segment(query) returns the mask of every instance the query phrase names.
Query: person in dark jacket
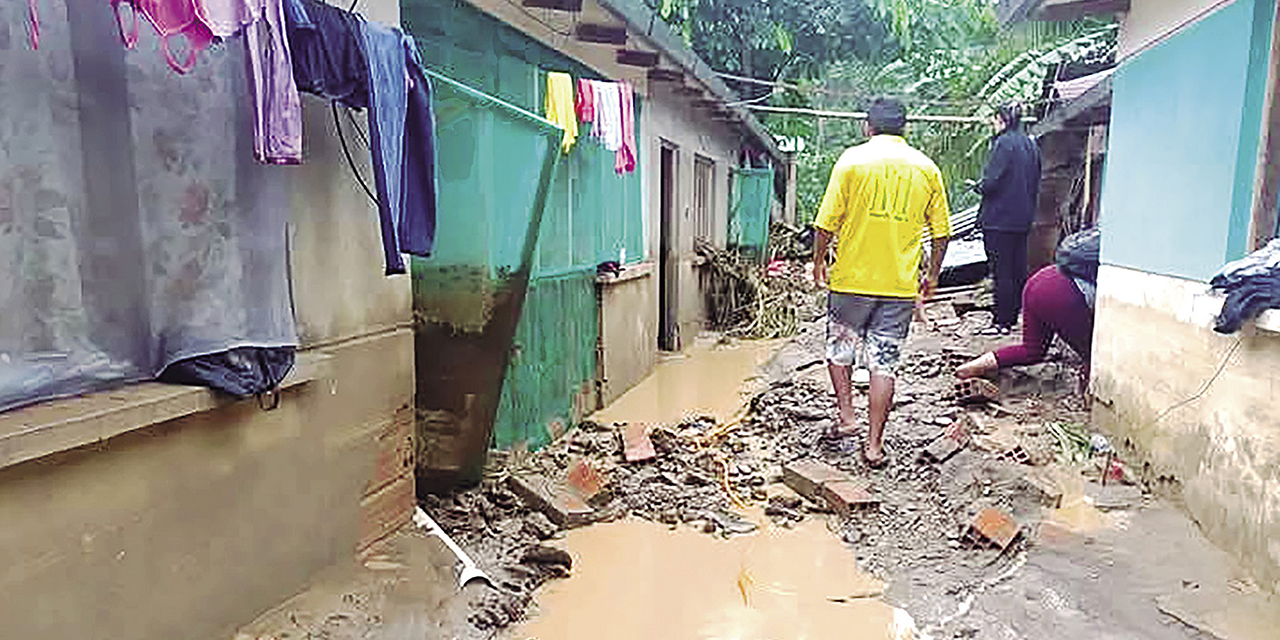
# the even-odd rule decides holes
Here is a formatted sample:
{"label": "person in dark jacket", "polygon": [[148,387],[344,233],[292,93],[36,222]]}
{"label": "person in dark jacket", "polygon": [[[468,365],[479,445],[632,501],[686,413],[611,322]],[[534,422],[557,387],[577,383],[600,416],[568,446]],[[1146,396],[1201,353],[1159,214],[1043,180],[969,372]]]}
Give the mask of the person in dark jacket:
{"label": "person in dark jacket", "polygon": [[1022,108],[1013,101],[998,108],[992,118],[992,125],[996,132],[992,142],[992,150],[981,181],[973,186],[982,197],[979,216],[991,274],[995,282],[996,310],[994,332],[1008,335],[1017,321],[1022,304],[1021,295],[1027,276],[1027,251],[1028,235],[1035,216],[1041,173],[1041,161],[1038,146],[1022,129]]}

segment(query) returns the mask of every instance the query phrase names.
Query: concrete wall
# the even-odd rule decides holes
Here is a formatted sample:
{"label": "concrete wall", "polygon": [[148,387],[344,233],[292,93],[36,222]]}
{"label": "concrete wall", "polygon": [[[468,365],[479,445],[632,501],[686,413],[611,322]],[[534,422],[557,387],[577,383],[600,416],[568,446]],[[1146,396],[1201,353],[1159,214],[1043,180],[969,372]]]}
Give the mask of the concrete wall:
{"label": "concrete wall", "polygon": [[[1270,42],[1272,0],[1238,0],[1121,65],[1115,75],[1111,128],[1101,215],[1104,222],[1103,262],[1196,279],[1207,279],[1225,262],[1244,255],[1247,239]],[[1141,13],[1135,12],[1126,23],[1126,29],[1134,28]]]}
{"label": "concrete wall", "polygon": [[681,346],[691,344],[701,330],[706,311],[695,265],[693,211],[695,157],[700,156],[715,162],[713,198],[714,229],[719,236],[728,232],[729,171],[737,165],[740,137],[726,127],[713,122],[693,107],[690,98],[674,95],[667,83],[651,83],[637,143],[649,154],[645,174],[646,212],[649,258],[657,262],[661,228],[661,172],[659,168],[660,151],[664,144],[675,147],[677,168],[674,231],[678,253],[677,318]]}
{"label": "concrete wall", "polygon": [[655,265],[651,263],[632,268],[636,274],[599,284],[601,310],[599,375],[600,381],[600,404],[607,405],[644,379],[653,369],[657,360],[658,283]]}
{"label": "concrete wall", "polygon": [[[1123,437],[1159,475],[1174,476],[1181,484],[1186,506],[1205,532],[1214,542],[1239,555],[1264,587],[1280,590],[1280,423],[1274,400],[1280,388],[1280,334],[1262,331],[1251,337],[1221,336],[1208,329],[1213,313],[1196,313],[1197,297],[1205,292],[1204,284],[1105,265],[1100,271],[1093,362],[1094,417],[1099,426]],[[1225,368],[1199,399],[1191,400],[1221,366]],[[1237,352],[1229,354],[1239,339]]]}
{"label": "concrete wall", "polygon": [[[295,310],[303,347],[332,355],[331,375],[285,392],[278,409],[266,413],[251,401],[197,414],[0,470],[0,594],[0,621],[5,637],[170,639],[228,637],[236,627],[300,590],[315,572],[355,552],[358,545],[402,521],[412,503],[412,476],[392,459],[411,421],[413,363],[409,277],[384,278],[376,212],[353,178],[340,151],[327,104],[305,95],[306,164],[296,169],[290,240]],[[360,5],[366,17],[385,22],[399,21],[396,0],[371,0]],[[360,152],[363,175],[371,175]]]}

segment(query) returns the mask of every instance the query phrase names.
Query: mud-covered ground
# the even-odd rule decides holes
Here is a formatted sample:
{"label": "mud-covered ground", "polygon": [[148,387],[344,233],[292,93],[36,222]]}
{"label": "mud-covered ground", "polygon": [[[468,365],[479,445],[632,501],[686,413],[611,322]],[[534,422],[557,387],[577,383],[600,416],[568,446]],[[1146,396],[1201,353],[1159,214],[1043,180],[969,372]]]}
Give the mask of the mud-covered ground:
{"label": "mud-covered ground", "polygon": [[[653,425],[654,461],[624,463],[619,424],[585,423],[541,452],[496,454],[485,481],[476,488],[426,500],[422,505],[496,580],[493,589],[479,582],[418,604],[416,627],[395,626],[406,614],[384,609],[340,620],[364,619],[347,632],[299,635],[295,611],[272,638],[494,638],[529,614],[539,586],[573,572],[571,557],[556,548],[561,529],[509,490],[510,478],[534,473],[555,479],[584,464],[604,479],[604,488],[589,499],[597,522],[633,516],[673,526],[693,526],[713,536],[748,535],[758,526],[740,514],[760,510],[783,527],[819,517],[847,546],[851,563],[887,583],[884,599],[912,615],[920,638],[1242,638],[1255,636],[1224,633],[1215,618],[1242,601],[1265,603],[1234,619],[1254,620],[1270,601],[1225,554],[1208,544],[1192,522],[1168,502],[1125,483],[1139,478],[1112,479],[1126,497],[1102,513],[1085,494],[1097,493],[1104,458],[1067,446],[1059,436],[1065,431],[1089,436],[1087,405],[1079,390],[1078,363],[1067,349],[1055,348],[1051,362],[1002,374],[1000,403],[962,406],[953,397],[953,366],[993,345],[975,332],[991,320],[983,310],[956,317],[950,305],[933,305],[925,321],[915,323],[900,374],[896,404],[886,435],[891,464],[883,470],[867,470],[860,459],[861,436],[831,437],[836,411],[822,359],[823,325],[812,321],[761,370],[739,420],[696,418],[679,424]],[[800,458],[816,458],[870,482],[880,505],[841,518],[791,492],[782,482],[782,466]],[[1000,508],[1021,523],[1022,535],[1005,550],[981,549],[961,537],[972,516],[985,507]],[[959,421],[976,426],[965,448],[941,464],[922,460],[920,452]],[[1062,510],[1046,508],[1039,493],[1023,480],[1030,471],[1058,478],[1064,493]],[[401,576],[392,591],[426,579]],[[1001,453],[1016,444],[1024,455],[1016,458]],[[1274,625],[1258,622],[1261,639]],[[435,544],[418,536],[409,545]],[[449,557],[436,547],[436,559]]]}

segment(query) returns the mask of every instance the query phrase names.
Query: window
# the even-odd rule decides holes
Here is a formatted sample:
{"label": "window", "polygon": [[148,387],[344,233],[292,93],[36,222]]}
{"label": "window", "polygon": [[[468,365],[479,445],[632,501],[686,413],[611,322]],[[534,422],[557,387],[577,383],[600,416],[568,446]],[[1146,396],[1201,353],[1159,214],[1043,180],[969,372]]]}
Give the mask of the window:
{"label": "window", "polygon": [[718,246],[723,243],[715,238],[714,193],[714,180],[715,166],[714,162],[698,155],[695,159],[694,174],[694,215],[693,228],[695,237],[707,241]]}

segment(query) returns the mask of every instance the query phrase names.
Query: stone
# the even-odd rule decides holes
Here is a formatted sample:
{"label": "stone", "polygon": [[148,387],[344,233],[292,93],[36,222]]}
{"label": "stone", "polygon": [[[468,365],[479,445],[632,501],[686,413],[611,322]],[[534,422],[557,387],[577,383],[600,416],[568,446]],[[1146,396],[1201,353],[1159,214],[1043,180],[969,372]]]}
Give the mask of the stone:
{"label": "stone", "polygon": [[944,434],[936,439],[923,451],[922,456],[928,461],[937,464],[944,462],[961,450],[963,447],[959,441]]}
{"label": "stone", "polygon": [[1064,492],[1055,478],[1044,470],[1037,469],[1029,471],[1022,476],[1022,483],[1037,496],[1042,505],[1051,508],[1060,508]]}
{"label": "stone", "polygon": [[1008,514],[998,509],[992,508],[987,508],[979,512],[970,525],[966,533],[966,538],[971,542],[979,546],[991,547],[1004,550],[1017,538],[1020,532],[1020,525]]}
{"label": "stone", "polygon": [[561,549],[544,545],[534,545],[525,550],[521,559],[521,564],[535,568],[539,571],[553,577],[563,578],[569,576],[572,568],[573,561],[569,553]]}
{"label": "stone", "polygon": [[849,476],[843,472],[825,463],[810,458],[806,458],[789,463],[783,467],[783,480],[785,485],[802,496],[820,504],[825,503],[821,491],[822,485],[829,481],[850,480]]}
{"label": "stone", "polygon": [[511,476],[507,483],[509,487],[529,508],[542,513],[559,527],[575,527],[589,524],[595,517],[594,509],[579,497],[565,487],[558,486],[539,474],[529,474],[518,476]]}
{"label": "stone", "polygon": [[1086,487],[1086,494],[1092,499],[1094,508],[1103,511],[1130,509],[1140,505],[1143,499],[1143,492],[1139,487],[1125,484],[1114,484],[1102,485],[1090,482]]}
{"label": "stone", "polygon": [[803,405],[799,406],[794,406],[786,407],[784,410],[792,416],[798,419],[813,421],[821,420],[829,417],[828,412],[818,407],[812,406]]}
{"label": "stone", "polygon": [[821,492],[827,504],[834,512],[843,517],[848,517],[858,509],[877,507],[881,500],[872,494],[870,483],[864,480],[838,480],[824,483],[821,488]]}
{"label": "stone", "polygon": [[626,461],[632,463],[648,461],[656,458],[657,454],[649,434],[648,425],[629,423],[623,426],[622,432],[624,455]]}

